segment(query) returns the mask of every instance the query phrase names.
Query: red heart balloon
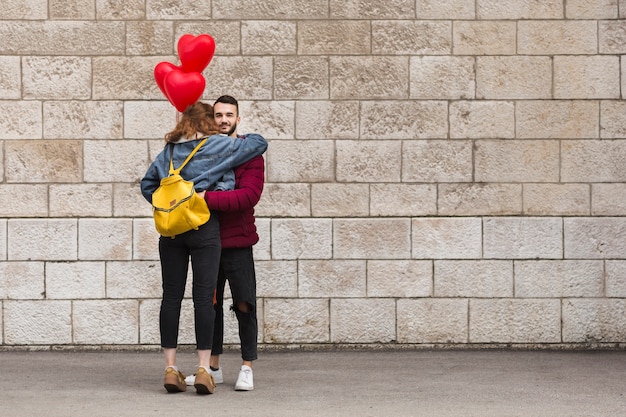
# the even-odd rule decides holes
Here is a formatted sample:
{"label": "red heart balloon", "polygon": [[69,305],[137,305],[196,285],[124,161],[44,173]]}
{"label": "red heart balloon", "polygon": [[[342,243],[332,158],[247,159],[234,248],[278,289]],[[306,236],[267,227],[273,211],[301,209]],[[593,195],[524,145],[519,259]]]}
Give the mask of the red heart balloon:
{"label": "red heart balloon", "polygon": [[213,57],[215,49],[215,43],[213,38],[207,34],[202,34],[196,37],[190,34],[185,34],[178,40],[178,54],[181,61],[182,70],[186,72],[202,72],[209,64]]}
{"label": "red heart balloon", "polygon": [[171,101],[168,96],[166,92],[164,82],[165,76],[173,70],[176,69],[180,70],[180,68],[168,62],[161,62],[155,66],[154,71],[154,77],[157,84],[159,88],[167,99]]}
{"label": "red heart balloon", "polygon": [[179,112],[184,112],[188,106],[196,102],[202,96],[206,82],[203,76],[198,72],[184,72],[178,69],[173,69],[164,76],[164,87],[169,100]]}

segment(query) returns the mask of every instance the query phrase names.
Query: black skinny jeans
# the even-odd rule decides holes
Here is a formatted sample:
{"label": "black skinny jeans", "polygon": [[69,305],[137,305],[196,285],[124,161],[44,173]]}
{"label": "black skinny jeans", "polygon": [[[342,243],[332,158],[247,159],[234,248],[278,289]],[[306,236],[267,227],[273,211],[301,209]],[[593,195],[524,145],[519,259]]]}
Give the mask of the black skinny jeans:
{"label": "black skinny jeans", "polygon": [[160,324],[161,344],[162,348],[176,348],[178,339],[181,305],[184,295],[188,271],[189,260],[191,256],[193,278],[192,294],[193,296],[196,342],[198,351],[211,349],[213,341],[213,332],[215,313],[213,306],[213,298],[216,287],[219,265],[221,246],[219,227],[219,221],[216,215],[212,215],[209,221],[197,230],[192,230],[172,238],[161,236],[159,240],[159,251],[161,262],[163,295],[160,312]]}
{"label": "black skinny jeans", "polygon": [[[223,306],[225,284],[228,280],[233,302],[232,308],[237,317],[242,359],[246,361],[252,361],[257,359],[257,342],[258,328],[256,306],[256,279],[252,247],[244,248],[230,248],[222,249],[217,287],[215,311],[215,324],[212,355],[218,355],[223,353],[223,345],[224,311]],[[237,302],[244,302],[250,305],[250,312],[242,312],[237,307]]]}

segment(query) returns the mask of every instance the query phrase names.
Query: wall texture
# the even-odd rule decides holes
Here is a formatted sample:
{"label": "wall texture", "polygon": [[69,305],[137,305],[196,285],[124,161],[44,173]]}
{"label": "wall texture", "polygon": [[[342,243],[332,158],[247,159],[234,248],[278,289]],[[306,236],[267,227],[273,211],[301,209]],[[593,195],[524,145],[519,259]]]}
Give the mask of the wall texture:
{"label": "wall texture", "polygon": [[[217,41],[216,55],[204,73],[208,83],[203,98],[210,102],[222,93],[241,99],[242,131],[257,131],[268,138],[266,189],[257,210],[261,241],[256,247],[261,343],[268,345],[399,345],[404,346],[623,347],[626,343],[626,166],[626,0],[178,0],[0,0],[0,346],[157,346],[160,281],[157,242],[149,205],[141,198],[138,182],[176,120],[176,111],[164,98],[153,79],[153,66],[162,61],[177,63],[176,44],[181,35],[208,33]],[[181,342],[193,343],[191,300],[185,299]],[[227,342],[236,343],[235,320],[229,316]]]}

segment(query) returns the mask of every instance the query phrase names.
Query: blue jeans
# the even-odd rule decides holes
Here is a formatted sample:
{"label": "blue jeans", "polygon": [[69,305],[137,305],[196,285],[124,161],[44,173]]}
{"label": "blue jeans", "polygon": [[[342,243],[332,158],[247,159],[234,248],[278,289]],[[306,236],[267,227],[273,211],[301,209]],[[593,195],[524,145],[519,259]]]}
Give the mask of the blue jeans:
{"label": "blue jeans", "polygon": [[192,293],[194,306],[194,319],[197,349],[202,350],[211,349],[213,341],[213,330],[215,315],[213,304],[213,296],[216,288],[221,248],[218,216],[212,215],[209,221],[197,230],[192,230],[172,238],[161,236],[159,240],[159,251],[161,262],[163,295],[160,312],[160,324],[161,344],[162,348],[177,348],[181,305],[184,295],[188,271],[189,259],[191,258],[193,277]]}
{"label": "blue jeans", "polygon": [[[218,355],[223,353],[223,347],[224,311],[223,307],[225,283],[228,280],[233,300],[232,310],[234,310],[237,317],[242,359],[246,361],[252,361],[257,359],[257,343],[258,327],[256,309],[256,279],[252,247],[244,248],[228,248],[222,250],[217,286],[215,313],[215,322],[212,355]],[[250,308],[249,312],[240,311],[236,306],[240,301],[248,304]]]}

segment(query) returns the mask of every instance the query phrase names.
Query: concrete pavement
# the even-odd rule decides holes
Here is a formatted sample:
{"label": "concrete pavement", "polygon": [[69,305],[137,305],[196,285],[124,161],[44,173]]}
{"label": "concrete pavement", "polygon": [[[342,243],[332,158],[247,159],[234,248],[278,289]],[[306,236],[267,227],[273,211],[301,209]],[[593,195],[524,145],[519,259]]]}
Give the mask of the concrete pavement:
{"label": "concrete pavement", "polygon": [[[225,382],[217,387],[215,395],[199,396],[192,387],[185,393],[168,394],[162,386],[163,360],[159,352],[0,351],[0,417],[145,416],[464,416],[556,416],[626,416],[626,351],[554,351],[450,350],[349,351],[312,351],[261,352],[255,367],[255,391],[236,393],[233,389],[240,363],[238,353],[226,353],[222,360]],[[179,365],[184,374],[193,372],[197,361],[194,353],[183,352],[179,354]]]}

